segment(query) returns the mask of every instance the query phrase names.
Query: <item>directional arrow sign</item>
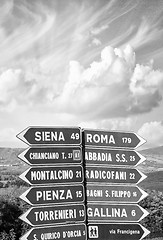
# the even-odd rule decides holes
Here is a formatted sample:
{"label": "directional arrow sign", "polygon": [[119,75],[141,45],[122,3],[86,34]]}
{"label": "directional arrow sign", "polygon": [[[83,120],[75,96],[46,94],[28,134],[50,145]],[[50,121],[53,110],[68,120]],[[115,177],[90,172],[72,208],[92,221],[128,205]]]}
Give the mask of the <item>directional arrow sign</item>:
{"label": "directional arrow sign", "polygon": [[48,167],[36,167],[27,169],[26,171],[19,176],[20,178],[31,185],[43,185],[57,183],[57,184],[70,183],[79,183],[83,182],[83,167],[81,166],[51,166]]}
{"label": "directional arrow sign", "polygon": [[19,239],[22,240],[37,240],[41,239],[48,240],[52,239],[69,240],[71,237],[71,240],[86,240],[87,238],[87,236],[86,225],[82,223],[80,224],[70,224],[54,226],[45,227],[33,228],[31,229]]}
{"label": "directional arrow sign", "polygon": [[118,149],[94,148],[90,148],[86,147],[85,150],[85,159],[86,165],[91,165],[89,164],[98,165],[107,165],[126,166],[136,166],[146,160],[146,158],[144,157],[139,153],[133,150],[124,150]]}
{"label": "directional arrow sign", "polygon": [[55,206],[55,205],[47,207],[37,207],[31,208],[23,214],[20,217],[21,220],[32,226],[38,226],[47,225],[67,223],[78,222],[84,222],[85,220],[86,215],[85,210],[85,206],[82,204],[75,204],[73,205],[59,205]]}
{"label": "directional arrow sign", "polygon": [[29,145],[80,145],[81,143],[81,129],[77,127],[72,128],[68,127],[28,127],[17,135],[18,138],[23,141]]}
{"label": "directional arrow sign", "polygon": [[125,148],[136,148],[140,146],[146,142],[146,141],[135,133],[131,132],[118,132],[98,130],[84,130],[84,140],[85,146],[89,146],[106,147]]}
{"label": "directional arrow sign", "polygon": [[88,239],[95,240],[108,240],[106,239],[113,240],[136,240],[140,240],[147,236],[150,232],[145,228],[139,224],[137,223],[124,223],[126,224],[120,223],[97,223],[99,224],[94,223],[92,224],[88,224]]}
{"label": "directional arrow sign", "polygon": [[137,203],[141,201],[143,199],[148,196],[148,194],[137,186],[130,186],[110,185],[103,185],[99,184],[97,185],[91,184],[87,184],[86,187],[86,191],[87,201],[90,202],[116,202],[121,203],[119,202],[133,203]]}
{"label": "directional arrow sign", "polygon": [[115,204],[101,203],[97,204],[89,203],[87,205],[87,210],[88,222],[90,221],[113,222],[139,222],[149,214],[147,211],[138,205],[136,204]]}
{"label": "directional arrow sign", "polygon": [[133,184],[137,184],[146,178],[146,176],[137,169],[129,168],[128,169],[124,168],[111,168],[104,166],[106,167],[100,167],[86,166],[85,174],[87,183],[93,183],[97,182],[102,183],[114,183]]}
{"label": "directional arrow sign", "polygon": [[81,202],[85,201],[84,200],[84,187],[81,185],[65,185],[61,186],[46,186],[32,187],[25,192],[20,196],[21,199],[25,201],[29,204],[34,205],[44,205],[68,203]]}
{"label": "directional arrow sign", "polygon": [[81,147],[48,147],[44,148],[37,147],[39,148],[33,147],[35,148],[29,148],[24,151],[20,154],[18,156],[19,158],[28,164],[33,165],[44,165],[63,164],[81,164],[82,160],[82,154]]}

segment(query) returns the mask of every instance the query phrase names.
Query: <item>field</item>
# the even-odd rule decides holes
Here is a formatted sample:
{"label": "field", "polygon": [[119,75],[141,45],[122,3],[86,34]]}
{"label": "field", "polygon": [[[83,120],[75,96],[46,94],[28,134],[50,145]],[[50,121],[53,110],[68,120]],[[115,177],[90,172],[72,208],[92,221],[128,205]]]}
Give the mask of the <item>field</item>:
{"label": "field", "polygon": [[[163,240],[163,237],[159,237],[161,238],[150,238],[150,240]],[[149,240],[149,238],[145,239],[148,240]]]}
{"label": "field", "polygon": [[[0,148],[0,196],[1,216],[8,214],[10,216],[11,222],[8,220],[2,224],[2,220],[0,223],[0,240],[17,240],[30,228],[19,220],[16,220],[25,210],[29,208],[29,205],[20,200],[19,196],[30,186],[17,177],[26,170],[29,166],[17,157],[24,149]],[[158,148],[145,150],[140,152],[142,155],[146,157],[146,161],[141,164],[137,168],[148,176],[144,181],[139,184],[139,186],[149,193],[148,197],[139,204],[150,212],[149,216],[144,220],[140,223],[143,225],[153,233],[147,239],[159,240],[163,239],[163,147]],[[9,213],[9,208],[11,210]],[[16,226],[14,225],[16,222]]]}
{"label": "field", "polygon": [[156,172],[151,172],[146,174],[147,176],[147,178],[141,183],[138,185],[145,189],[147,189],[159,191],[163,192],[163,171],[158,171]]}

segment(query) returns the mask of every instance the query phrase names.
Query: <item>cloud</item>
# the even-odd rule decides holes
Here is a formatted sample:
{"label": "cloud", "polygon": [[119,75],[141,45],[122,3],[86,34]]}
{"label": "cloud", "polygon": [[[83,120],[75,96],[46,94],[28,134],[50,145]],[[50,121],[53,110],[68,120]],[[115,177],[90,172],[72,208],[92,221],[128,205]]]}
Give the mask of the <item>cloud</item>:
{"label": "cloud", "polygon": [[97,27],[92,29],[91,32],[92,35],[98,35],[107,29],[108,29],[109,25],[108,27],[108,24],[104,24],[106,25],[103,25],[97,28]]}
{"label": "cloud", "polygon": [[55,11],[52,15],[46,7],[41,4],[37,4],[37,9],[34,4],[32,10],[30,8],[32,7],[28,3],[26,4],[22,3],[18,5],[12,1],[4,1],[3,8],[10,12],[9,14],[1,16],[1,22],[0,27],[1,39],[0,48],[1,56],[0,64],[2,65],[6,64],[10,61],[19,56],[23,54],[28,50],[29,51],[44,35],[48,33],[48,32],[52,27],[55,21]]}
{"label": "cloud", "polygon": [[162,99],[163,81],[163,72],[162,72],[158,70],[154,70],[153,71],[152,66],[145,66],[137,64],[134,70],[130,83],[130,89],[132,96],[132,101],[131,112],[134,113],[147,112],[151,110],[155,107],[157,107]]}
{"label": "cloud", "polygon": [[55,113],[67,113],[75,116],[77,115],[85,121],[96,119],[105,119],[119,117],[126,117],[141,113],[148,112],[159,105],[162,99],[163,85],[163,72],[159,70],[154,70],[152,66],[136,64],[136,58],[134,50],[129,46],[127,46],[123,49],[115,48],[108,46],[101,51],[101,60],[92,62],[88,68],[84,68],[78,61],[70,61],[67,80],[66,78],[64,84],[59,85],[59,81],[53,81],[53,74],[43,74],[40,67],[36,67],[33,69],[29,67],[25,70],[17,69],[9,69],[7,70],[1,69],[0,80],[0,111],[4,110],[6,107],[11,110],[17,105],[24,105],[28,107],[38,106],[38,111],[42,110],[51,111]]}
{"label": "cloud", "polygon": [[35,105],[39,105],[45,103],[51,102],[53,97],[55,96],[55,92],[53,90],[53,85],[49,86],[47,84],[44,80],[45,80],[45,76],[42,80],[42,77],[40,73],[36,72],[27,72],[20,69],[0,69],[1,74],[0,75],[0,111],[6,111],[10,112],[14,110],[15,108],[19,106],[32,107]]}
{"label": "cloud", "polygon": [[21,70],[17,69],[17,70],[8,69],[7,71],[2,72],[2,74],[0,76],[0,102],[6,102],[10,100],[13,94],[15,94],[16,88],[18,86],[20,74],[21,74]]}
{"label": "cloud", "polygon": [[10,146],[8,144],[10,141],[11,146],[15,145],[17,140],[16,138],[16,134],[17,134],[15,130],[12,128],[3,128],[2,130],[1,128],[0,135],[0,145],[3,146],[8,146],[6,147]]}
{"label": "cloud", "polygon": [[92,45],[98,46],[102,45],[101,41],[99,39],[95,38],[92,40]]}
{"label": "cloud", "polygon": [[159,70],[154,70],[152,66],[136,64],[136,58],[133,49],[129,46],[123,49],[113,48],[109,46],[103,49],[101,53],[101,60],[97,62],[93,62],[86,70],[78,61],[70,61],[69,77],[64,87],[62,92],[57,100],[58,104],[60,103],[60,108],[63,111],[69,111],[70,113],[79,115],[88,119],[96,117],[98,119],[118,117],[124,117],[145,112],[150,112],[153,108],[158,106],[162,99],[163,85],[163,72]]}
{"label": "cloud", "polygon": [[4,111],[11,112],[15,109],[16,105],[16,99],[19,95],[19,93],[18,89],[20,89],[20,86],[19,86],[21,78],[21,71],[20,69],[12,70],[14,69],[2,70],[1,68],[0,81],[0,111]]}
{"label": "cloud", "polygon": [[144,47],[146,45],[154,43],[154,47],[156,47],[159,41],[163,34],[162,23],[163,18],[162,17],[162,4],[160,1],[160,8],[158,9],[156,5],[157,10],[157,14],[151,14],[151,15],[150,19],[148,16],[141,16],[140,20],[140,24],[136,26],[137,25],[132,25],[134,26],[133,31],[134,29],[132,36],[128,40],[128,44],[132,45],[135,49],[139,48],[140,46],[141,48]]}
{"label": "cloud", "polygon": [[112,119],[96,120],[81,122],[79,124],[82,128],[86,128],[101,129],[117,130],[126,131],[131,131],[135,120],[134,118],[117,118],[119,119],[114,118]]}
{"label": "cloud", "polygon": [[[126,87],[127,80],[126,77],[129,78],[130,70],[133,67],[131,62],[128,64],[125,58],[119,57],[120,52],[125,55],[126,59],[129,57],[122,51],[115,50],[111,47],[105,47],[101,53],[101,61],[92,63],[89,68],[85,69],[81,66],[79,62],[75,61],[71,62],[70,65],[69,77],[67,82],[64,87],[63,91],[58,100],[61,104],[61,106],[71,112],[75,112],[77,114],[86,114],[89,118],[89,113],[91,113],[92,117],[96,116],[100,117],[100,115],[105,113],[106,115],[111,114],[112,117],[116,111],[118,106],[120,105],[123,111],[124,109],[123,102],[127,100],[126,97],[126,92],[125,87],[128,90]],[[134,59],[134,53],[130,53],[132,54]],[[119,92],[119,89],[124,90]],[[119,102],[120,98],[122,100]]]}
{"label": "cloud", "polygon": [[148,122],[143,124],[143,126],[139,129],[138,134],[142,137],[147,140],[146,144],[143,146],[146,148],[161,146],[163,146],[163,122],[159,121],[154,121],[152,122]]}

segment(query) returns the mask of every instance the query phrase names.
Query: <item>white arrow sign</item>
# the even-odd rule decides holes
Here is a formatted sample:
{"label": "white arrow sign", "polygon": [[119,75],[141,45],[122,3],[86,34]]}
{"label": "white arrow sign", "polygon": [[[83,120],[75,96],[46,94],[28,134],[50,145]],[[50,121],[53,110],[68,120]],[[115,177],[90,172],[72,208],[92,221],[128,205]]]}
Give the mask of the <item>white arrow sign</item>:
{"label": "white arrow sign", "polygon": [[74,224],[56,225],[45,227],[46,226],[42,227],[32,228],[21,237],[20,240],[37,240],[44,239],[48,240],[52,239],[69,240],[69,239],[74,240],[86,240],[87,238],[87,236],[86,225],[82,223],[78,224]]}

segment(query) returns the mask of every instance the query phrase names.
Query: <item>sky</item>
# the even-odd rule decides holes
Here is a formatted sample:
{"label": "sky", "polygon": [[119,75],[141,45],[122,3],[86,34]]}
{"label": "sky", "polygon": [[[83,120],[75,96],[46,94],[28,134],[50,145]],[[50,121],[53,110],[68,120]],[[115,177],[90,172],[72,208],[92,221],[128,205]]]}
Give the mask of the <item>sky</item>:
{"label": "sky", "polygon": [[147,141],[143,148],[163,146],[163,13],[163,0],[47,0],[1,0],[0,13],[0,132],[0,147],[27,147],[16,136],[19,132],[30,126],[78,126],[82,128],[128,131],[137,133]]}

